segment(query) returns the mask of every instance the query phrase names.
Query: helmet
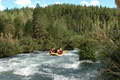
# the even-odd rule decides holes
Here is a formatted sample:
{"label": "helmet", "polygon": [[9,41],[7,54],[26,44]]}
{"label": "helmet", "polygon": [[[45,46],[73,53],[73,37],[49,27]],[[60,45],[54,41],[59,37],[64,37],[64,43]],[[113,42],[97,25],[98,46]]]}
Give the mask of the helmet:
{"label": "helmet", "polygon": [[53,51],[55,48],[52,48]]}
{"label": "helmet", "polygon": [[62,50],[62,48],[59,49]]}

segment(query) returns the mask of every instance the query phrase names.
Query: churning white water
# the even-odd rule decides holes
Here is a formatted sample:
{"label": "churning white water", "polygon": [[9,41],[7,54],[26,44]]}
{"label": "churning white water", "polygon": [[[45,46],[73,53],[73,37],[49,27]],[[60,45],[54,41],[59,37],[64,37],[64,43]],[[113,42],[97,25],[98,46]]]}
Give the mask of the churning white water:
{"label": "churning white water", "polygon": [[48,52],[42,51],[36,51],[36,52],[28,54],[20,54],[11,58],[0,59],[0,80],[96,80],[98,75],[98,73],[96,69],[99,67],[100,63],[94,63],[90,61],[79,61],[79,57],[77,53],[77,51],[68,51],[65,55],[60,57],[54,56],[52,56],[48,55]]}

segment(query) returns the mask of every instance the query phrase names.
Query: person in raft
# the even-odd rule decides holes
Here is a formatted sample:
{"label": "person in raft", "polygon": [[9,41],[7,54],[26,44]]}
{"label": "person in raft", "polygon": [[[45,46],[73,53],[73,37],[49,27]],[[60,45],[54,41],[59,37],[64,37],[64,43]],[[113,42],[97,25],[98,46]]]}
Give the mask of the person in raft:
{"label": "person in raft", "polygon": [[58,54],[62,54],[63,52],[62,48],[59,48],[61,49],[57,51]]}
{"label": "person in raft", "polygon": [[49,52],[51,53],[55,53],[55,48],[51,48],[53,49]]}

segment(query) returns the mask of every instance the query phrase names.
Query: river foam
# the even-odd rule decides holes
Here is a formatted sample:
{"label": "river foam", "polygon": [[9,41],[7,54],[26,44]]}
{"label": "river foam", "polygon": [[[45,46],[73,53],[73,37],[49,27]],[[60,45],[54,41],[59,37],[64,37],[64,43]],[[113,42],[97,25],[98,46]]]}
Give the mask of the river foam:
{"label": "river foam", "polygon": [[45,80],[52,80],[50,79],[57,80],[96,80],[96,75],[98,74],[96,70],[96,66],[100,63],[95,63],[91,61],[79,61],[79,57],[78,56],[77,51],[68,51],[65,55],[60,57],[47,55],[45,55],[49,53],[47,52],[42,51],[38,51],[34,54],[35,53],[27,54],[20,54],[12,58],[4,59],[0,59],[0,80],[15,80],[16,78],[20,80],[40,80],[40,78],[44,79]]}

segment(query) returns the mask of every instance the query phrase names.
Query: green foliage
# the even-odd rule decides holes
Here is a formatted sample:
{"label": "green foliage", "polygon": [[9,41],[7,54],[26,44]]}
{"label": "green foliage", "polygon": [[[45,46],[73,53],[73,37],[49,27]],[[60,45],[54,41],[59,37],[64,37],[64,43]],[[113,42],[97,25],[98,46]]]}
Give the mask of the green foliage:
{"label": "green foliage", "polygon": [[23,35],[23,23],[19,17],[16,17],[14,20],[15,32],[15,37],[21,38]]}
{"label": "green foliage", "polygon": [[97,49],[96,46],[98,46],[98,41],[94,39],[90,38],[85,38],[87,39],[83,39],[83,40],[80,44],[79,49],[80,47],[79,58],[81,60],[89,60],[96,61],[96,54],[95,54]]}
{"label": "green foliage", "polygon": [[[1,11],[0,14],[0,32],[4,33],[5,34],[13,34],[13,39],[18,38],[18,40],[21,47],[22,45],[22,52],[30,52],[34,50],[48,50],[52,48],[53,47],[58,47],[56,48],[62,47],[66,49],[70,49],[79,48],[81,49],[81,55],[87,55],[89,56],[84,56],[83,59],[90,59],[95,60],[95,55],[94,55],[96,48],[94,47],[99,44],[97,43],[97,42],[101,35],[99,34],[100,32],[104,33],[107,37],[115,41],[120,38],[119,37],[120,29],[118,23],[118,11],[117,13],[116,9],[112,9],[104,7],[90,6],[89,7],[76,5],[70,4],[72,5],[67,4],[59,5],[51,5],[47,7],[44,8],[39,6],[39,4],[37,4],[35,9],[29,8],[28,7],[19,9],[15,8],[10,10]],[[101,55],[103,50],[101,47],[100,43],[98,48],[101,48]],[[97,31],[97,28],[101,29]]]}
{"label": "green foliage", "polygon": [[36,46],[35,48],[36,44],[37,46],[36,42],[33,41],[31,37],[24,37],[20,39],[20,45],[21,45],[23,49],[24,50],[22,51],[27,53],[28,52],[33,52],[31,51],[35,50]]}
{"label": "green foliage", "polygon": [[56,46],[53,39],[51,38],[47,39],[45,39],[42,46],[43,46],[43,50],[49,50],[53,48],[53,47],[57,47]]}
{"label": "green foliage", "polygon": [[9,35],[6,34],[3,38],[3,35],[1,35],[0,42],[0,57],[9,57],[15,55],[20,52],[21,52],[21,47],[19,45],[19,41],[18,43],[17,39],[12,39],[12,35],[9,34]]}
{"label": "green foliage", "polygon": [[[107,41],[106,41],[102,43],[99,49],[99,57],[98,57],[101,61],[103,65],[103,71],[101,75],[101,78],[107,80],[114,80],[112,79],[117,80],[119,80],[120,78],[120,46],[119,45],[115,46],[117,45],[113,45]],[[119,41],[118,39],[117,43]]]}
{"label": "green foliage", "polygon": [[32,20],[27,20],[27,21],[24,28],[24,35],[28,37],[32,37],[33,33],[33,27]]}
{"label": "green foliage", "polygon": [[97,58],[100,60],[104,60],[103,61],[106,59],[107,55],[112,54],[112,52],[116,49],[116,45],[113,45],[109,40],[105,40],[105,41],[100,42],[98,46],[97,45],[97,50],[96,50],[98,54]]}
{"label": "green foliage", "polygon": [[39,7],[36,7],[33,12],[33,38],[39,38],[44,39],[47,35],[46,29],[48,25],[46,24],[48,24],[48,20],[47,19],[46,14],[44,14],[44,9]]}
{"label": "green foliage", "polygon": [[112,79],[117,80],[119,80],[120,78],[120,48],[116,48],[118,49],[115,49],[111,52],[109,54],[105,55],[105,59],[103,61],[104,68],[104,72],[101,74],[101,78],[107,80],[114,80]]}
{"label": "green foliage", "polygon": [[75,35],[70,38],[71,44],[70,45],[74,48],[79,48],[80,44],[82,43],[83,37],[84,36],[79,35]]}
{"label": "green foliage", "polygon": [[0,41],[0,50],[1,48],[0,53],[0,57],[9,57],[14,55],[18,53],[19,52],[18,48],[21,47],[17,44],[13,44],[8,41],[4,42]]}
{"label": "green foliage", "polygon": [[8,19],[4,20],[4,29],[3,33],[6,34],[8,33],[13,34],[15,33],[15,29],[14,24],[12,20],[13,19]]}
{"label": "green foliage", "polygon": [[2,23],[4,23],[3,19],[0,18],[0,33],[3,32],[4,32],[4,24]]}
{"label": "green foliage", "polygon": [[53,24],[49,25],[51,26],[47,28],[47,30],[50,34],[48,35],[55,39],[57,38],[61,39],[64,35],[66,31],[67,33],[67,27],[65,21],[65,19],[63,18],[59,19],[58,19],[53,22]]}

